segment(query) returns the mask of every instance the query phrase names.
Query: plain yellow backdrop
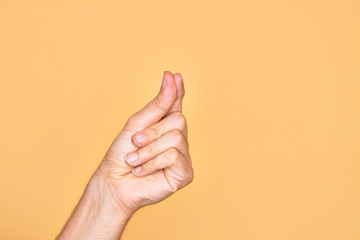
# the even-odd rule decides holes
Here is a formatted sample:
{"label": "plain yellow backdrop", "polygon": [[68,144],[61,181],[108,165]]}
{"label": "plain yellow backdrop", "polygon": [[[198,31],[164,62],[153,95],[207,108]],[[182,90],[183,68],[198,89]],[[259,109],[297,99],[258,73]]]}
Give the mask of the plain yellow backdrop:
{"label": "plain yellow backdrop", "polygon": [[129,116],[150,100],[159,91],[163,70],[182,72],[186,87],[184,113],[188,118],[190,146],[196,178],[192,184],[159,204],[144,208],[135,214],[124,231],[123,239],[207,239],[276,240],[360,239],[360,2],[356,0],[321,1],[317,0],[293,1],[238,0],[218,1],[106,1],[38,1],[0,0],[0,195],[0,239],[53,239],[61,229],[81,195],[86,183]]}

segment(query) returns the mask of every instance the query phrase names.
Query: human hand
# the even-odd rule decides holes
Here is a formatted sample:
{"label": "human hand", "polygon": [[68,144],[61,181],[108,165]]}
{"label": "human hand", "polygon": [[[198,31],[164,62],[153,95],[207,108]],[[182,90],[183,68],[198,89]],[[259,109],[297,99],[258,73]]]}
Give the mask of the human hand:
{"label": "human hand", "polygon": [[182,101],[185,92],[182,78],[180,74],[173,75],[169,72],[165,72],[163,78],[163,83],[158,95],[140,111],[131,116],[123,129],[114,141],[105,156],[96,173],[107,182],[106,186],[112,194],[114,200],[120,208],[124,209],[131,214],[141,207],[158,202],[168,197],[173,193],[191,182],[193,178],[193,171],[188,147],[187,136],[187,127],[185,118],[182,114]]}
{"label": "human hand", "polygon": [[141,110],[130,117],[123,129],[113,142],[95,173],[89,182],[81,199],[57,239],[61,240],[78,239],[107,239],[112,240],[119,239],[127,222],[135,211],[141,207],[161,201],[173,193],[191,182],[193,178],[193,170],[188,149],[186,120],[182,113],[182,99],[185,92],[182,78],[180,74],[173,75],[169,72],[164,72],[163,83],[159,94]]}

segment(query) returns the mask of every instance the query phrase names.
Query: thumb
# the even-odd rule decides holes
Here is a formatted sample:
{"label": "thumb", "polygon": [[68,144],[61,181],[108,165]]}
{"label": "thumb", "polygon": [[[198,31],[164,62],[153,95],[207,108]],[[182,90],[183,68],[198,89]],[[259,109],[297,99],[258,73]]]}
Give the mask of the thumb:
{"label": "thumb", "polygon": [[177,97],[177,92],[175,80],[173,75],[171,72],[165,71],[163,76],[163,80],[161,89],[157,96],[151,101],[142,109],[130,117],[126,124],[125,128],[130,129],[136,131],[140,131],[149,126],[157,122],[163,118],[173,105]]}
{"label": "thumb", "polygon": [[179,73],[175,73],[174,76],[175,81],[177,90],[177,97],[173,105],[167,114],[168,115],[173,112],[182,112],[182,101],[185,94],[185,91],[183,79],[181,74]]}

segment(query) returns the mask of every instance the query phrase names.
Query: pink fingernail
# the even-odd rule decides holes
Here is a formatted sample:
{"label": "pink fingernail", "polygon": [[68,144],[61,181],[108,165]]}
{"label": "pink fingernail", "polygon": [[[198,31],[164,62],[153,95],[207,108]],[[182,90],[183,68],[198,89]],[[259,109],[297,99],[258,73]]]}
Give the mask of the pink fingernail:
{"label": "pink fingernail", "polygon": [[166,79],[164,77],[162,84],[162,88],[164,88],[166,84]]}
{"label": "pink fingernail", "polygon": [[126,154],[125,160],[130,164],[131,164],[137,160],[138,158],[138,154],[134,152],[135,153],[131,153],[127,155]]}
{"label": "pink fingernail", "polygon": [[136,135],[135,133],[134,138],[135,143],[139,145],[145,143],[147,138],[145,134],[141,133],[137,134]]}
{"label": "pink fingernail", "polygon": [[132,171],[134,175],[135,173],[135,175],[141,172],[141,166],[136,166],[138,167],[133,168],[133,170]]}

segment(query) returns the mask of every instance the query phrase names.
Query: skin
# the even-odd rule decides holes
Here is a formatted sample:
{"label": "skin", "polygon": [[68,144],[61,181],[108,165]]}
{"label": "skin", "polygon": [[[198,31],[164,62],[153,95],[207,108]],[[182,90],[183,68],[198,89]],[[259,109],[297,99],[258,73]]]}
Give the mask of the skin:
{"label": "skin", "polygon": [[193,171],[188,146],[186,120],[182,113],[182,100],[185,93],[183,79],[179,73],[175,74],[165,71],[161,88],[157,96],[142,109],[130,117],[125,126],[113,142],[101,163],[89,182],[78,204],[57,239],[119,239],[128,221],[135,212],[142,207],[162,201],[178,190],[190,183],[193,179]]}

